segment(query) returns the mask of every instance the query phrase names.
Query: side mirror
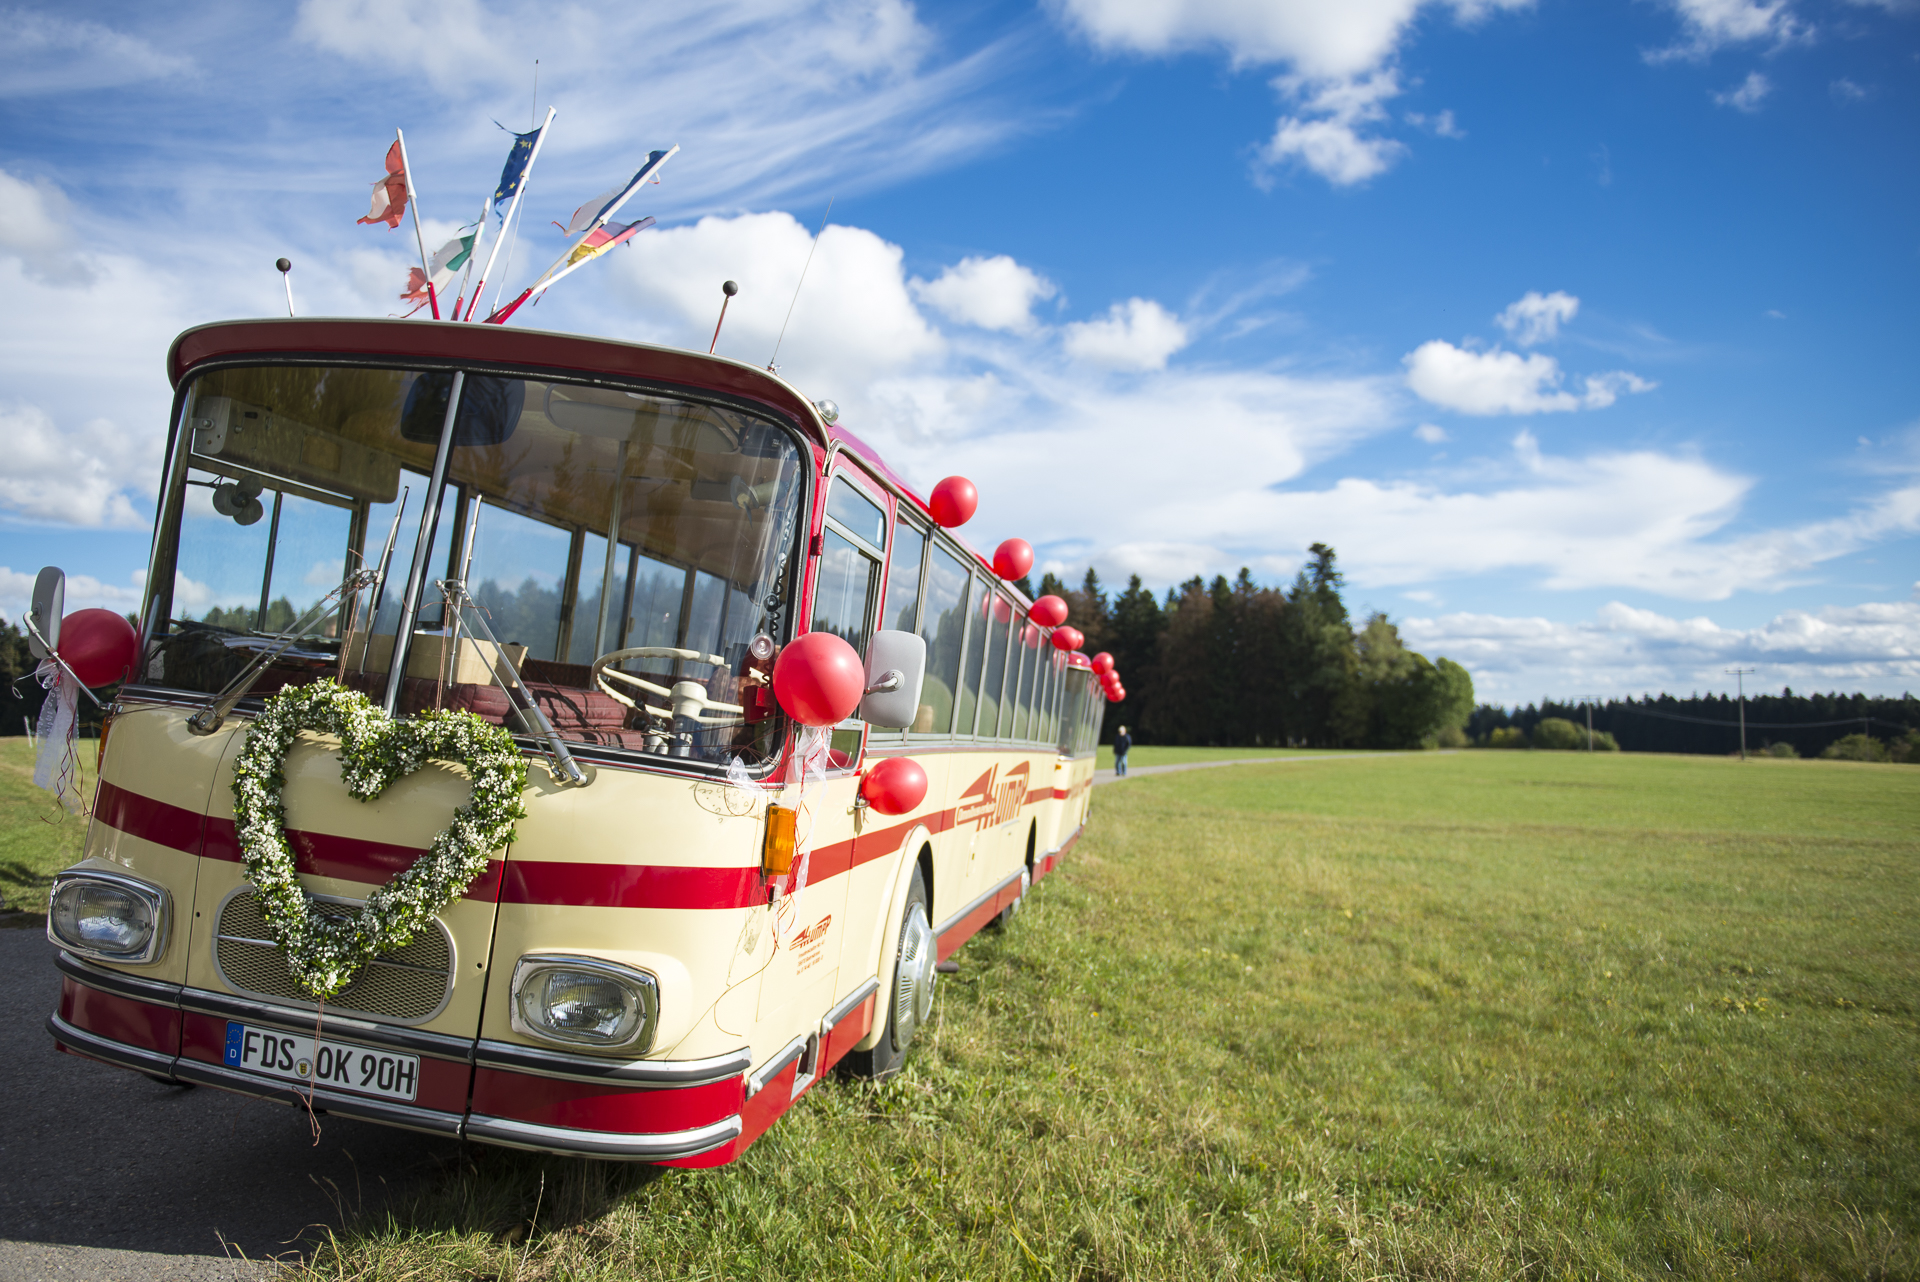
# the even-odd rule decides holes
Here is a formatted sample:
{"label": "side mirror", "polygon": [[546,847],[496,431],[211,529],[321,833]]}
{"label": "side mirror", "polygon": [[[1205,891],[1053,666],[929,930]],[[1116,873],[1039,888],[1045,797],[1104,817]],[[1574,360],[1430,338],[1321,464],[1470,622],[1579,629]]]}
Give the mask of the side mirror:
{"label": "side mirror", "polygon": [[32,625],[28,632],[30,653],[37,659],[47,659],[52,649],[57,649],[64,615],[64,573],[60,568],[48,566],[40,570],[35,583],[28,617]]}
{"label": "side mirror", "polygon": [[871,726],[882,729],[904,730],[912,726],[918,714],[926,666],[926,644],[923,638],[908,632],[884,630],[875,633],[869,645],[867,661],[867,687],[857,715]]}

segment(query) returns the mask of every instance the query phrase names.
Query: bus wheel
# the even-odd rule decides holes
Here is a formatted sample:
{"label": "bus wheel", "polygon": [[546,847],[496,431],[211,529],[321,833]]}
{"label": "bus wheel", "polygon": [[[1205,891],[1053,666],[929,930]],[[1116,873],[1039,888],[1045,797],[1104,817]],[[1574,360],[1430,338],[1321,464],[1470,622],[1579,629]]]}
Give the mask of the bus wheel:
{"label": "bus wheel", "polygon": [[852,1075],[881,1080],[897,1073],[916,1034],[931,1014],[936,976],[937,942],[929,922],[925,884],[919,868],[915,868],[900,926],[887,1028],[871,1050],[850,1052],[843,1062]]}

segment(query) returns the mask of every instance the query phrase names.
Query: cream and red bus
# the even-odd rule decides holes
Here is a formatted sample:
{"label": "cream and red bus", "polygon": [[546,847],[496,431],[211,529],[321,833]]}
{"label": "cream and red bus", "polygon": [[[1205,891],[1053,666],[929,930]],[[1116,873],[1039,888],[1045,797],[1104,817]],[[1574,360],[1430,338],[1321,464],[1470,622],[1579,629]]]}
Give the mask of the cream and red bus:
{"label": "cream and red bus", "polygon": [[[112,704],[84,860],[57,876],[48,911],[63,991],[48,1026],[60,1049],[175,1083],[205,1085],[387,1124],[521,1148],[696,1167],[731,1161],[831,1068],[880,1077],[896,1071],[931,1009],[937,967],[986,924],[1009,916],[1083,830],[1103,695],[1085,657],[1054,646],[1017,593],[866,446],[774,373],[707,354],[476,324],[292,319],[214,324],[181,334],[168,354],[175,401],[134,667]],[[296,985],[246,875],[236,835],[233,762],[268,697],[328,677],[403,721],[428,709],[466,709],[510,732],[528,763],[524,818],[478,876],[403,947],[377,957],[323,1004]],[[462,767],[434,760],[367,803],[347,795],[334,739],[306,732],[284,760],[284,830],[313,912],[347,914],[428,848],[470,789]],[[784,712],[769,677],[784,647],[822,631],[851,644],[874,678],[852,717],[809,731]],[[868,806],[862,781],[893,757],[925,770],[925,798],[904,814]]]}

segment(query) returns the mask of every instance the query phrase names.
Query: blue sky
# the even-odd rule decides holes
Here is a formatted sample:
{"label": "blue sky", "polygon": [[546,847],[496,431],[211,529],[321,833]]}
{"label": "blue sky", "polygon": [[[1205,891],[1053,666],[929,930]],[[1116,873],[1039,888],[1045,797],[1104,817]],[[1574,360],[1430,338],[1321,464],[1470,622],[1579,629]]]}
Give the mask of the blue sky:
{"label": "blue sky", "polygon": [[1760,686],[1899,692],[1920,687],[1920,84],[1920,5],[1892,0],[1636,0],[1632,2],[1095,0],[913,7],[893,0],[713,4],[673,17],[549,3],[312,0],[296,6],[31,6],[0,11],[0,282],[12,304],[0,321],[0,613],[15,616],[41,563],[64,565],[76,605],[136,602],[168,400],[161,359],[173,334],[198,322],[285,310],[273,258],[289,255],[302,314],[389,315],[413,254],[412,232],[355,226],[394,126],[405,127],[432,244],[474,215],[507,150],[494,120],[524,130],[535,105],[559,110],[508,273],[523,283],[560,243],[547,225],[674,142],[683,148],[636,206],[660,222],[517,318],[529,325],[697,347],[710,333],[724,277],[741,281],[720,350],[765,364],[828,200],[833,207],[778,359],[783,377],[824,398],[920,486],[959,471],[982,487],[974,543],[1027,536],[1049,569],[1166,584],[1249,566],[1262,582],[1287,581],[1315,539],[1339,549],[1353,605],[1389,611],[1418,649],[1467,662],[1483,697],[1501,701],[1726,688],[1728,666],[1758,667]]}

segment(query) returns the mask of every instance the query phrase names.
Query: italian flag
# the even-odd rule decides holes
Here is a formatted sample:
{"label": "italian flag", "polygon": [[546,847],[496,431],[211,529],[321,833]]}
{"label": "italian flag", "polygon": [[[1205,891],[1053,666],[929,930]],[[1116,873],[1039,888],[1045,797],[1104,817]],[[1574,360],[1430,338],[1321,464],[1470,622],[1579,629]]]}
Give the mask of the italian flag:
{"label": "italian flag", "polygon": [[[443,295],[456,276],[467,264],[471,256],[477,234],[477,230],[454,238],[433,255],[429,263],[435,293]],[[406,289],[401,296],[401,300],[424,306],[429,300],[427,288],[428,277],[417,267],[411,267]]]}

